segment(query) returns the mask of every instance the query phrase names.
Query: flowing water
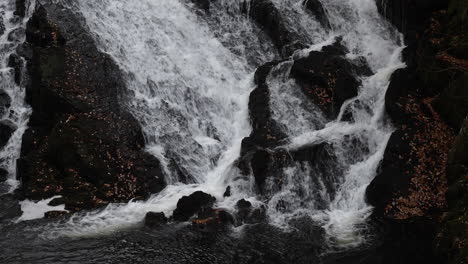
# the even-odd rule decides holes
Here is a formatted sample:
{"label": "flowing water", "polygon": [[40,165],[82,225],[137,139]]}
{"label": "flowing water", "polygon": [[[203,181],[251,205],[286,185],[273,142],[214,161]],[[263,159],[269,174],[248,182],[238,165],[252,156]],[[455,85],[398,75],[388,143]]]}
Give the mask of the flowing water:
{"label": "flowing water", "polygon": [[[13,14],[16,8],[14,0],[9,0],[0,2],[0,16],[4,24],[5,32],[0,37],[0,89],[2,93],[6,93],[9,103],[0,111],[0,122],[13,128],[14,132],[4,147],[0,149],[0,167],[8,172],[6,184],[0,185],[0,193],[2,193],[14,190],[19,184],[16,178],[16,162],[20,155],[21,142],[24,131],[26,130],[31,110],[25,102],[25,91],[24,86],[18,85],[15,81],[15,71],[9,64],[9,59],[12,54],[16,53],[16,48],[25,40],[25,25],[28,15],[23,19]],[[33,10],[33,3],[28,1],[26,3],[29,11]],[[5,95],[2,95],[3,102]]]}
{"label": "flowing water", "polygon": [[[146,201],[138,201],[125,204],[112,204],[103,210],[77,214],[64,222],[48,224],[43,235],[48,238],[77,237],[81,238],[105,234],[111,234],[139,225],[147,211],[165,212],[170,215],[181,197],[200,189],[217,197],[219,207],[232,211],[237,200],[246,198],[256,206],[266,205],[270,224],[290,232],[291,221],[306,216],[325,229],[330,242],[335,245],[349,248],[365,243],[365,222],[373,209],[365,202],[365,189],[375,175],[393,128],[385,120],[384,96],[391,75],[395,70],[404,66],[399,56],[403,47],[401,36],[380,17],[374,0],[321,0],[330,23],[330,28],[324,28],[304,7],[302,0],[276,0],[272,1],[281,13],[289,30],[299,35],[310,47],[295,53],[294,57],[305,56],[311,51],[319,51],[339,36],[350,52],[346,56],[350,61],[365,60],[373,72],[372,76],[358,76],[362,82],[358,96],[345,102],[337,120],[327,120],[317,107],[307,99],[289,75],[294,58],[287,59],[272,70],[267,78],[273,117],[288,137],[287,143],[279,147],[290,151],[326,142],[335,159],[314,166],[298,163],[283,170],[284,185],[266,199],[255,192],[253,177],[243,177],[234,162],[239,158],[242,139],[251,133],[248,106],[250,92],[254,89],[253,74],[261,64],[280,58],[272,42],[255,22],[245,14],[243,0],[219,0],[212,4],[209,14],[205,14],[187,0],[141,0],[137,2],[124,0],[68,0],[66,6],[82,16],[101,50],[111,55],[124,74],[129,93],[126,105],[142,125],[146,141],[146,149],[162,162],[168,187]],[[13,119],[23,131],[29,111],[23,104],[23,91],[14,84],[10,90],[20,91],[17,100]],[[11,141],[11,161],[4,163],[11,172],[18,152],[21,130]],[[227,186],[233,187],[233,196],[224,199],[223,194]],[[343,113],[351,113],[354,121],[342,121]],[[12,78],[10,70],[2,70],[2,78]],[[279,208],[277,204],[287,202],[287,208]]]}

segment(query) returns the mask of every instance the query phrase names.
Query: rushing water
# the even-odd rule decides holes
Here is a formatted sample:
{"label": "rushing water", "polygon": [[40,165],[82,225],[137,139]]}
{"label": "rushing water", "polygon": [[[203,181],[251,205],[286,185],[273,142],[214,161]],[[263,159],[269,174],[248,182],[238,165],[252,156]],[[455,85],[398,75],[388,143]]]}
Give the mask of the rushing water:
{"label": "rushing water", "polygon": [[[73,216],[67,222],[48,225],[46,237],[84,236],[108,233],[135,226],[148,211],[160,211],[171,215],[179,198],[200,189],[215,196],[219,206],[233,211],[236,200],[245,198],[253,202],[254,206],[267,205],[270,224],[289,229],[291,220],[308,216],[325,229],[330,240],[339,245],[354,246],[363,242],[362,228],[372,209],[365,201],[365,189],[375,175],[392,131],[384,116],[384,95],[393,71],[405,65],[399,60],[403,44],[400,36],[378,14],[374,0],[322,0],[330,23],[330,28],[324,28],[304,9],[303,0],[272,0],[285,19],[287,27],[309,45],[308,49],[296,52],[295,56],[306,56],[309,51],[319,50],[339,35],[350,52],[345,56],[352,61],[363,57],[374,74],[370,76],[358,76],[362,81],[358,96],[344,103],[337,120],[327,120],[314,104],[309,101],[289,75],[293,61],[291,57],[273,69],[266,81],[271,90],[271,110],[274,118],[290,138],[282,148],[293,150],[320,143],[328,143],[336,159],[322,162],[328,171],[298,163],[283,170],[285,185],[266,200],[260,201],[253,187],[253,180],[242,177],[234,164],[239,157],[241,141],[251,133],[248,112],[249,93],[254,89],[253,74],[259,65],[280,58],[272,42],[262,31],[240,8],[241,0],[218,0],[205,15],[187,0],[141,0],[137,2],[125,0],[69,0],[66,6],[83,16],[100,49],[111,55],[124,73],[130,99],[126,104],[142,125],[146,141],[147,151],[161,159],[169,186],[146,201],[109,205],[106,209]],[[18,104],[15,116],[18,127],[24,128],[29,109],[22,104],[22,92],[17,96]],[[352,113],[354,122],[339,121],[345,112]],[[233,187],[233,197],[222,198],[227,185]],[[288,208],[278,209],[278,203],[287,201]],[[11,146],[17,151],[19,143],[12,140]],[[6,69],[2,78],[13,78]],[[12,160],[7,166],[11,172],[14,165]],[[333,186],[334,192],[330,193],[327,186]]]}
{"label": "rushing water", "polygon": [[[14,0],[9,0],[0,2],[0,17],[2,17],[5,29],[4,34],[0,36],[0,90],[8,95],[11,101],[10,105],[6,109],[2,109],[0,115],[0,122],[7,124],[15,129],[7,144],[0,150],[0,168],[5,169],[8,173],[8,178],[5,185],[0,187],[0,193],[14,190],[18,185],[16,178],[16,162],[20,154],[21,143],[23,134],[27,127],[27,123],[31,112],[30,108],[25,103],[25,90],[23,85],[17,85],[15,82],[15,72],[13,68],[8,65],[10,55],[16,53],[16,49],[20,44],[24,42],[25,36],[24,30],[28,17],[22,19],[14,15],[16,8]],[[30,13],[33,9],[33,2],[25,1]]]}

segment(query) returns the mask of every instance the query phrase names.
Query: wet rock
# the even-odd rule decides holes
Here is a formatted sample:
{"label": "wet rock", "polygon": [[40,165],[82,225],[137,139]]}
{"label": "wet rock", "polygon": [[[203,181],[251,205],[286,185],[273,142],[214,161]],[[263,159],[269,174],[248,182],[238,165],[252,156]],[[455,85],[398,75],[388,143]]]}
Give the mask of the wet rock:
{"label": "wet rock", "polygon": [[223,197],[230,197],[231,195],[231,186],[228,186],[225,191],[223,195]]}
{"label": "wet rock", "polygon": [[355,78],[358,68],[342,56],[344,52],[339,43],[331,47],[320,52],[311,52],[307,57],[295,61],[291,71],[291,75],[298,83],[301,87],[305,95],[309,97],[325,114],[328,118],[332,119],[336,118],[343,103],[349,99],[356,96],[360,82]]}
{"label": "wet rock", "polygon": [[252,204],[244,199],[240,199],[236,204],[237,211],[235,216],[238,223],[239,224],[241,224],[245,222],[248,218],[251,213],[252,209]]}
{"label": "wet rock", "polygon": [[236,204],[236,207],[239,209],[248,209],[252,206],[251,202],[248,201],[244,199],[239,200]]}
{"label": "wet rock", "polygon": [[25,59],[30,61],[32,59],[33,55],[33,51],[31,46],[29,43],[25,42],[17,47],[16,52],[18,56],[25,58]]}
{"label": "wet rock", "polygon": [[8,66],[13,68],[14,70],[15,75],[14,79],[16,84],[19,85],[21,84],[22,73],[23,67],[24,64],[22,59],[16,54],[11,54],[8,61]]}
{"label": "wet rock", "polygon": [[8,110],[11,105],[11,99],[9,95],[5,92],[4,91],[0,91],[0,116],[3,116]]}
{"label": "wet rock", "polygon": [[249,114],[253,130],[250,136],[242,141],[242,146],[241,155],[243,155],[250,151],[260,148],[264,148],[271,147],[277,144],[279,140],[285,138],[286,136],[280,129],[276,122],[272,119],[270,107],[269,93],[269,88],[266,83],[266,79],[272,68],[279,62],[270,62],[258,68],[255,74],[255,83],[257,86],[255,90],[250,94],[249,101]]}
{"label": "wet rock", "polygon": [[25,32],[25,29],[23,28],[17,28],[13,30],[8,34],[8,41],[13,42],[20,42],[24,36]]}
{"label": "wet rock", "polygon": [[145,217],[145,225],[148,227],[153,228],[161,226],[167,223],[167,219],[164,213],[160,212],[159,213],[153,212],[148,212]]}
{"label": "wet rock", "polygon": [[0,168],[0,182],[3,182],[7,180],[8,179],[8,175],[9,175],[8,171],[2,168]]}
{"label": "wet rock", "polygon": [[44,218],[49,219],[60,218],[66,216],[70,214],[68,211],[49,211],[44,214]]}
{"label": "wet rock", "polygon": [[468,119],[465,119],[459,133],[456,138],[452,148],[449,154],[447,170],[447,175],[449,188],[446,195],[448,208],[446,212],[443,214],[442,219],[435,242],[436,248],[436,252],[453,263],[463,263],[463,260],[467,258],[467,245],[468,215],[467,216],[468,201]]}
{"label": "wet rock", "polygon": [[5,119],[4,121],[0,121],[0,147],[4,147],[5,146],[16,129],[16,126],[10,121],[6,121]]}
{"label": "wet rock", "polygon": [[468,114],[468,89],[465,88],[468,87],[468,73],[464,73],[453,81],[450,86],[443,90],[438,99],[435,103],[434,106],[441,115],[444,120],[451,126],[458,130],[460,129],[465,119]]}
{"label": "wet rock", "polygon": [[0,17],[0,38],[5,32],[5,26],[4,22],[3,17]]}
{"label": "wet rock", "polygon": [[57,206],[65,204],[65,199],[62,197],[57,197],[59,198],[55,198],[48,203],[49,206]]}
{"label": "wet rock", "polygon": [[14,14],[21,17],[24,17],[26,12],[26,0],[16,0],[15,2],[16,6],[16,10],[15,10]]}
{"label": "wet rock", "polygon": [[37,8],[27,25],[26,35],[27,43],[23,45],[20,53],[24,55],[28,62],[28,73],[30,81],[26,87],[26,99],[33,109],[28,128],[23,137],[21,156],[18,162],[18,176],[22,182],[21,192],[29,199],[39,200],[60,194],[64,199],[67,210],[74,212],[79,210],[103,206],[111,202],[125,202],[135,198],[142,199],[161,190],[165,184],[159,161],[153,156],[144,151],[144,139],[139,123],[125,108],[120,106],[120,100],[126,96],[125,82],[119,69],[109,56],[98,51],[92,38],[82,26],[80,18],[59,4],[43,4]]}
{"label": "wet rock", "polygon": [[209,230],[218,230],[223,228],[234,223],[234,219],[232,215],[226,211],[221,209],[215,209],[204,207],[198,213],[197,218],[192,220],[192,225],[198,229]]}
{"label": "wet rock", "polygon": [[282,15],[272,2],[269,0],[252,0],[250,4],[250,11],[249,15],[259,24],[270,37],[280,52],[284,56],[290,56],[295,50],[307,47],[302,43],[299,35],[289,30],[284,21]]}
{"label": "wet rock", "polygon": [[366,190],[367,202],[375,207],[374,213],[378,215],[384,215],[387,205],[391,204],[394,198],[397,197],[408,194],[410,183],[410,177],[404,173],[407,166],[405,165],[408,160],[403,159],[401,155],[403,153],[410,153],[410,148],[408,142],[404,138],[401,131],[398,131],[393,134],[389,140],[380,169],[380,173],[372,181]]}
{"label": "wet rock", "polygon": [[195,3],[196,6],[197,4],[197,7],[202,9],[206,11],[209,11],[210,5],[210,0],[190,0]]}
{"label": "wet rock", "polygon": [[6,194],[1,196],[0,197],[0,221],[2,221],[12,219],[17,217],[21,215],[22,214],[21,207],[16,196],[12,194]]}
{"label": "wet rock", "polygon": [[447,1],[443,0],[413,0],[409,1],[405,0],[378,0],[376,1],[379,12],[384,16],[403,33],[408,38],[409,36],[412,40],[416,35],[424,30],[424,22],[431,14],[433,12],[447,7]]}
{"label": "wet rock", "polygon": [[217,199],[214,197],[201,191],[198,191],[188,196],[184,196],[177,202],[177,207],[173,213],[174,220],[179,221],[187,221],[191,217],[204,208],[211,208]]}
{"label": "wet rock", "polygon": [[321,24],[323,27],[328,28],[330,27],[330,23],[327,16],[326,12],[322,4],[319,0],[304,0],[304,3],[306,7],[315,17]]}

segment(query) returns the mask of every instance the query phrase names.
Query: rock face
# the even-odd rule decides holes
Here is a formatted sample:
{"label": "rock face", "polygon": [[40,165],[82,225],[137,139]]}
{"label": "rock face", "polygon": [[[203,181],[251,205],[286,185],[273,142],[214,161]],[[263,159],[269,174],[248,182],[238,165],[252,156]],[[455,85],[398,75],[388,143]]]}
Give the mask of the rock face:
{"label": "rock face", "polygon": [[271,0],[252,0],[250,4],[249,14],[264,30],[270,37],[282,55],[285,56],[291,55],[295,50],[306,47],[299,35],[288,28],[280,13]]}
{"label": "rock face", "polygon": [[[256,89],[251,93],[249,103],[249,111],[253,130],[250,136],[244,139],[242,143],[241,158],[239,162],[240,169],[247,175],[254,175],[257,188],[261,194],[266,194],[265,183],[269,181],[269,187],[274,186],[275,190],[269,189],[273,192],[282,186],[284,170],[295,162],[299,162],[310,165],[315,168],[320,168],[320,159],[333,164],[337,158],[329,155],[333,151],[327,151],[331,146],[324,144],[305,147],[299,150],[286,151],[275,147],[285,143],[286,136],[273,118],[270,106],[270,88],[267,81],[269,75],[275,67],[284,61],[268,63],[258,68],[255,74]],[[360,83],[356,78],[357,74],[364,74],[370,71],[367,66],[360,63],[354,64],[343,58],[347,51],[341,44],[338,38],[334,45],[326,46],[320,51],[311,52],[308,56],[294,60],[290,72],[290,78],[294,79],[304,94],[320,108],[328,119],[333,119],[337,117],[343,103],[347,100],[356,96]],[[339,166],[331,166],[326,168],[322,166],[324,170],[340,170]],[[329,186],[329,191],[333,194],[333,187]]]}
{"label": "rock face", "polygon": [[[450,1],[417,1],[382,0],[378,2],[380,12],[404,33],[408,47],[404,50],[403,55],[408,67],[395,72],[386,95],[386,110],[397,129],[390,140],[378,175],[367,189],[367,200],[376,207],[375,215],[394,222],[401,228],[411,223],[414,229],[418,228],[425,231],[424,240],[418,245],[424,247],[428,253],[424,263],[464,263],[468,261],[465,238],[467,237],[466,214],[467,209],[466,160],[466,144],[467,140],[465,126],[468,109],[468,97],[466,86],[468,63],[467,45],[468,21],[466,17],[468,6],[467,2],[454,0]],[[436,262],[435,254],[443,259]],[[457,131],[461,131],[457,138],[454,142]],[[408,245],[409,251],[414,246]]]}
{"label": "rock face", "polygon": [[200,191],[198,191],[188,196],[184,196],[178,201],[176,210],[173,212],[173,216],[174,220],[179,221],[187,221],[193,216],[201,210],[211,209],[216,200],[213,196]]}
{"label": "rock face", "polygon": [[330,27],[330,23],[327,16],[326,11],[323,6],[321,2],[318,0],[304,0],[304,4],[306,7],[315,17],[322,25],[322,26],[326,28]]}
{"label": "rock face", "polygon": [[160,212],[161,213],[149,212],[148,212],[145,217],[145,225],[148,227],[153,228],[161,226],[167,223],[167,218],[164,213]]}
{"label": "rock face", "polygon": [[305,95],[309,97],[330,119],[336,118],[343,103],[348,99],[357,96],[357,91],[360,83],[355,77],[359,70],[357,66],[352,64],[344,58],[346,49],[340,45],[339,40],[332,46],[326,47],[320,52],[310,52],[307,57],[295,61],[291,71],[291,75],[299,84],[302,88]]}
{"label": "rock face", "polygon": [[447,170],[448,182],[448,190],[446,195],[448,206],[448,211],[442,215],[442,220],[435,244],[438,253],[451,262],[447,263],[465,263],[468,259],[467,247],[468,241],[467,242],[468,217],[467,213],[468,203],[468,119],[465,119],[459,134],[456,139],[452,148],[449,154]]}
{"label": "rock face", "polygon": [[24,135],[21,156],[18,163],[18,176],[22,183],[22,191],[27,199],[44,199],[58,194],[64,198],[67,210],[73,211],[100,206],[109,202],[124,202],[134,198],[143,198],[162,189],[164,185],[163,176],[159,161],[144,151],[144,139],[138,123],[119,103],[120,97],[125,95],[125,88],[122,74],[112,60],[106,55],[98,51],[91,37],[81,25],[80,20],[72,13],[59,5],[45,5],[38,7],[27,25],[27,41],[21,48],[23,54],[32,54],[27,58],[30,81],[26,90],[27,102],[32,106],[33,110],[28,129]]}

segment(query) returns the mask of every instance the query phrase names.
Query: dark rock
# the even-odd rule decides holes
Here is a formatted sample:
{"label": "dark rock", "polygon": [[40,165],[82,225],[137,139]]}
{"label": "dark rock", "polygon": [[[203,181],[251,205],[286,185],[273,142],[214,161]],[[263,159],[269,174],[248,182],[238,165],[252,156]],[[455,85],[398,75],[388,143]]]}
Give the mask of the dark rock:
{"label": "dark rock", "polygon": [[392,203],[393,199],[400,196],[409,194],[408,193],[411,178],[407,176],[404,172],[407,167],[405,163],[409,160],[403,159],[402,153],[409,153],[410,151],[409,143],[404,138],[401,131],[396,131],[391,137],[388,143],[383,160],[379,169],[380,173],[375,177],[367,188],[366,193],[367,202],[375,207],[374,212],[378,215],[382,216],[384,213],[387,205]]}
{"label": "dark rock", "polygon": [[236,207],[239,209],[247,209],[251,207],[252,206],[251,202],[244,200],[246,199],[242,199],[240,200],[236,203]]}
{"label": "dark rock", "polygon": [[111,202],[126,202],[132,199],[142,199],[162,189],[165,185],[162,170],[157,159],[144,151],[144,139],[140,126],[135,118],[119,103],[121,98],[126,96],[125,82],[118,67],[109,56],[98,51],[92,38],[83,26],[79,17],[59,4],[45,4],[37,7],[32,17],[28,22],[26,32],[26,42],[18,52],[25,56],[30,81],[26,87],[26,99],[33,109],[28,128],[23,137],[22,149],[17,169],[18,175],[22,182],[21,192],[29,199],[39,200],[60,194],[64,199],[67,210],[72,211],[103,206]]}
{"label": "dark rock", "polygon": [[198,213],[198,217],[192,220],[192,225],[200,229],[209,231],[223,229],[227,226],[234,224],[234,219],[232,215],[226,211],[221,209],[214,209],[207,207],[203,207]]}
{"label": "dark rock", "polygon": [[253,209],[249,212],[249,214],[244,217],[243,222],[248,224],[252,224],[263,223],[267,221],[267,218],[266,209],[263,205],[262,207]]}
{"label": "dark rock", "polygon": [[21,84],[22,73],[23,67],[23,60],[16,54],[11,54],[9,58],[8,65],[8,66],[13,68],[14,70],[15,75],[14,79],[16,84],[19,85]]}
{"label": "dark rock", "polygon": [[184,196],[177,202],[177,207],[173,213],[174,220],[179,221],[186,221],[190,219],[194,215],[203,208],[208,207],[206,208],[211,208],[217,199],[210,195],[200,191],[198,191],[188,196]]}
{"label": "dark rock", "polygon": [[5,146],[16,129],[16,125],[9,121],[0,121],[0,148]]}
{"label": "dark rock", "polygon": [[271,147],[279,143],[278,141],[286,137],[274,120],[272,119],[271,114],[269,96],[269,89],[266,80],[271,70],[278,62],[270,62],[258,68],[255,74],[255,81],[257,88],[250,94],[249,101],[249,113],[253,130],[250,136],[242,141],[241,155],[244,155],[248,152],[260,148],[264,148]]}
{"label": "dark rock", "polygon": [[8,171],[2,168],[0,168],[0,183],[6,181],[8,179],[8,175],[9,175]]}
{"label": "dark rock", "polygon": [[164,213],[160,212],[159,213],[153,212],[148,212],[145,217],[145,225],[148,227],[153,228],[161,226],[167,223],[167,219]]}
{"label": "dark rock", "polygon": [[210,5],[210,0],[190,0],[195,3],[196,6],[206,11],[209,11]]}
{"label": "dark rock", "polygon": [[23,38],[25,33],[25,29],[20,27],[13,30],[8,34],[8,41],[13,42],[20,42]]}
{"label": "dark rock", "polygon": [[8,110],[11,105],[11,99],[9,95],[5,92],[4,91],[0,91],[0,116],[3,116]]}
{"label": "dark rock", "polygon": [[223,195],[223,197],[230,197],[231,195],[231,186],[228,186],[225,191]]}
{"label": "dark rock", "polygon": [[44,218],[49,219],[60,218],[66,216],[70,214],[68,211],[49,211],[44,214]]}
{"label": "dark rock", "polygon": [[32,48],[30,44],[26,42],[18,46],[16,50],[17,55],[18,55],[24,58],[29,61],[31,60],[33,56],[33,52]]}
{"label": "dark rock", "polygon": [[302,43],[301,37],[296,33],[289,30],[284,21],[280,12],[270,0],[252,0],[250,4],[250,15],[264,30],[270,37],[280,52],[284,56],[290,56],[295,50],[304,48],[307,46]]}
{"label": "dark rock", "polygon": [[468,200],[468,119],[465,119],[458,135],[449,154],[447,170],[447,176],[449,187],[446,195],[448,207],[447,212],[443,214],[442,219],[435,242],[436,253],[451,261],[448,263],[462,263],[468,257],[467,246],[468,214],[467,216]]}
{"label": "dark rock", "polygon": [[65,201],[63,197],[57,197],[59,198],[55,198],[48,203],[49,206],[57,206],[65,204]]}
{"label": "dark rock", "polygon": [[440,114],[446,122],[457,130],[461,128],[463,122],[468,114],[468,73],[464,73],[464,74],[454,80],[447,88],[443,90],[438,99],[435,103],[435,107]]}
{"label": "dark rock", "polygon": [[306,7],[315,17],[321,24],[323,27],[328,28],[330,27],[330,23],[328,19],[327,14],[322,4],[319,0],[304,0],[304,3]]}
{"label": "dark rock", "polygon": [[0,17],[0,37],[4,34],[6,29],[5,30],[5,26],[4,22],[3,17]]}
{"label": "dark rock", "polygon": [[356,78],[357,67],[344,58],[340,53],[341,49],[336,46],[329,49],[325,49],[321,52],[311,52],[308,57],[296,60],[291,70],[291,75],[298,83],[301,87],[305,95],[309,97],[330,119],[336,118],[343,103],[350,98],[357,96],[357,91],[360,83]]}
{"label": "dark rock", "polygon": [[378,0],[377,5],[380,13],[383,15],[404,34],[407,38],[413,39],[417,33],[424,32],[424,21],[428,19],[432,12],[447,8],[448,1],[444,0]]}
{"label": "dark rock", "polygon": [[15,2],[16,6],[16,10],[15,10],[14,14],[21,17],[24,17],[26,12],[26,0],[16,0]]}
{"label": "dark rock", "polygon": [[21,207],[16,196],[12,194],[7,194],[0,196],[0,221],[2,221],[12,219],[18,217],[22,214]]}

